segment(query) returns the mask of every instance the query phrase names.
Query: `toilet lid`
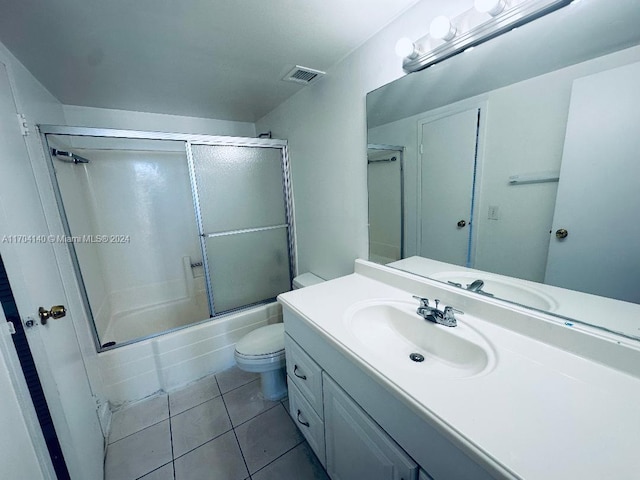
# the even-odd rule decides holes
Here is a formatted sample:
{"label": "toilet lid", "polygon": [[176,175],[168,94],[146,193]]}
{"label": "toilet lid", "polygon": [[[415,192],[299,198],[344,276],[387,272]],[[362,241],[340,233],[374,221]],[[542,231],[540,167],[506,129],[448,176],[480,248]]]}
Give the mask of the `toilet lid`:
{"label": "toilet lid", "polygon": [[274,353],[284,349],[284,324],[280,323],[258,328],[247,334],[237,343],[235,348],[237,352],[243,355],[264,355]]}

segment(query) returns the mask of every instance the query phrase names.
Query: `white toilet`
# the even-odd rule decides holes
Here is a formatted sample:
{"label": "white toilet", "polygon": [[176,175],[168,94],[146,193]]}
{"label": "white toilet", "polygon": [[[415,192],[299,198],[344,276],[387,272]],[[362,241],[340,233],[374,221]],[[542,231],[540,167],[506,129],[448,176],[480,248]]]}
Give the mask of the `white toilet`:
{"label": "white toilet", "polygon": [[[284,342],[284,323],[279,323],[262,327],[252,331],[243,337],[236,345],[234,356],[238,366],[243,371],[261,373],[261,385],[264,398],[268,400],[281,400],[287,393]],[[305,273],[294,278],[292,288],[297,289],[320,283],[324,280],[311,273]]]}

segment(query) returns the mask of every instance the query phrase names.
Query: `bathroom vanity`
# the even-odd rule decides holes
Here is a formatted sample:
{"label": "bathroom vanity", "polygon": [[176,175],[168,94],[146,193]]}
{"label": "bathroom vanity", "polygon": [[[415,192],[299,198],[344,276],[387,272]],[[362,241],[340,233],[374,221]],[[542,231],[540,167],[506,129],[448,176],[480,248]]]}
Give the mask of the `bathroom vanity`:
{"label": "bathroom vanity", "polygon": [[[354,274],[278,297],[284,309],[290,414],[333,479],[479,479],[502,478],[545,479],[636,478],[640,470],[640,457],[636,454],[640,436],[640,350],[638,342],[584,326],[580,330],[554,317],[380,265],[357,260]],[[465,313],[456,313],[457,327],[448,327],[427,321],[415,313],[419,303],[412,295],[440,301],[440,309],[449,305]]]}

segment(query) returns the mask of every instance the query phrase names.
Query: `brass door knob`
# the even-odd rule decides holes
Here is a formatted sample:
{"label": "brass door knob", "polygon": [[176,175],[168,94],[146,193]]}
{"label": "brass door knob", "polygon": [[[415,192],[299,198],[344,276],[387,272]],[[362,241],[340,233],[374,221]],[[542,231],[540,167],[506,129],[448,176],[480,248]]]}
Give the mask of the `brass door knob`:
{"label": "brass door knob", "polygon": [[43,307],[39,307],[38,311],[40,319],[42,325],[46,325],[49,319],[49,318],[58,319],[66,316],[66,309],[64,305],[55,305],[57,306],[52,306],[50,310],[47,310]]}
{"label": "brass door knob", "polygon": [[568,235],[568,231],[565,229],[558,229],[555,234],[558,239],[563,239],[567,237]]}
{"label": "brass door knob", "polygon": [[457,222],[457,226],[458,228],[462,228],[466,226],[466,222],[465,220],[461,220]]}

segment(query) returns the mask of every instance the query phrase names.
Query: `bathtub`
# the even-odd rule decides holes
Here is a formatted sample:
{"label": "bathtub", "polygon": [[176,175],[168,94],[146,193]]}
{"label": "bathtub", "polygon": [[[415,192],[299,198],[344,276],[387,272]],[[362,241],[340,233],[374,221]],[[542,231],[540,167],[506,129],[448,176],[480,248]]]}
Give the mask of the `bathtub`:
{"label": "bathtub", "polygon": [[[233,355],[236,342],[247,333],[264,325],[282,322],[282,311],[279,304],[271,303],[202,322],[198,324],[110,350],[98,354],[98,364],[104,384],[105,394],[112,407],[141,399],[160,391],[167,391],[180,387],[205,376],[228,368],[235,363]],[[134,333],[138,335],[148,327],[141,325],[147,322],[135,321],[138,315],[153,313],[154,322],[171,321],[175,328],[176,313],[183,307],[172,301],[170,306],[160,305],[143,309],[139,312],[130,312],[118,318],[113,325],[114,335]],[[164,315],[163,309],[171,314]],[[122,332],[117,332],[120,325]]]}
{"label": "bathtub", "polygon": [[202,291],[193,296],[113,314],[109,318],[107,327],[101,338],[102,344],[113,341],[117,344],[162,333],[163,332],[186,326],[209,318],[209,310],[206,292]]}

